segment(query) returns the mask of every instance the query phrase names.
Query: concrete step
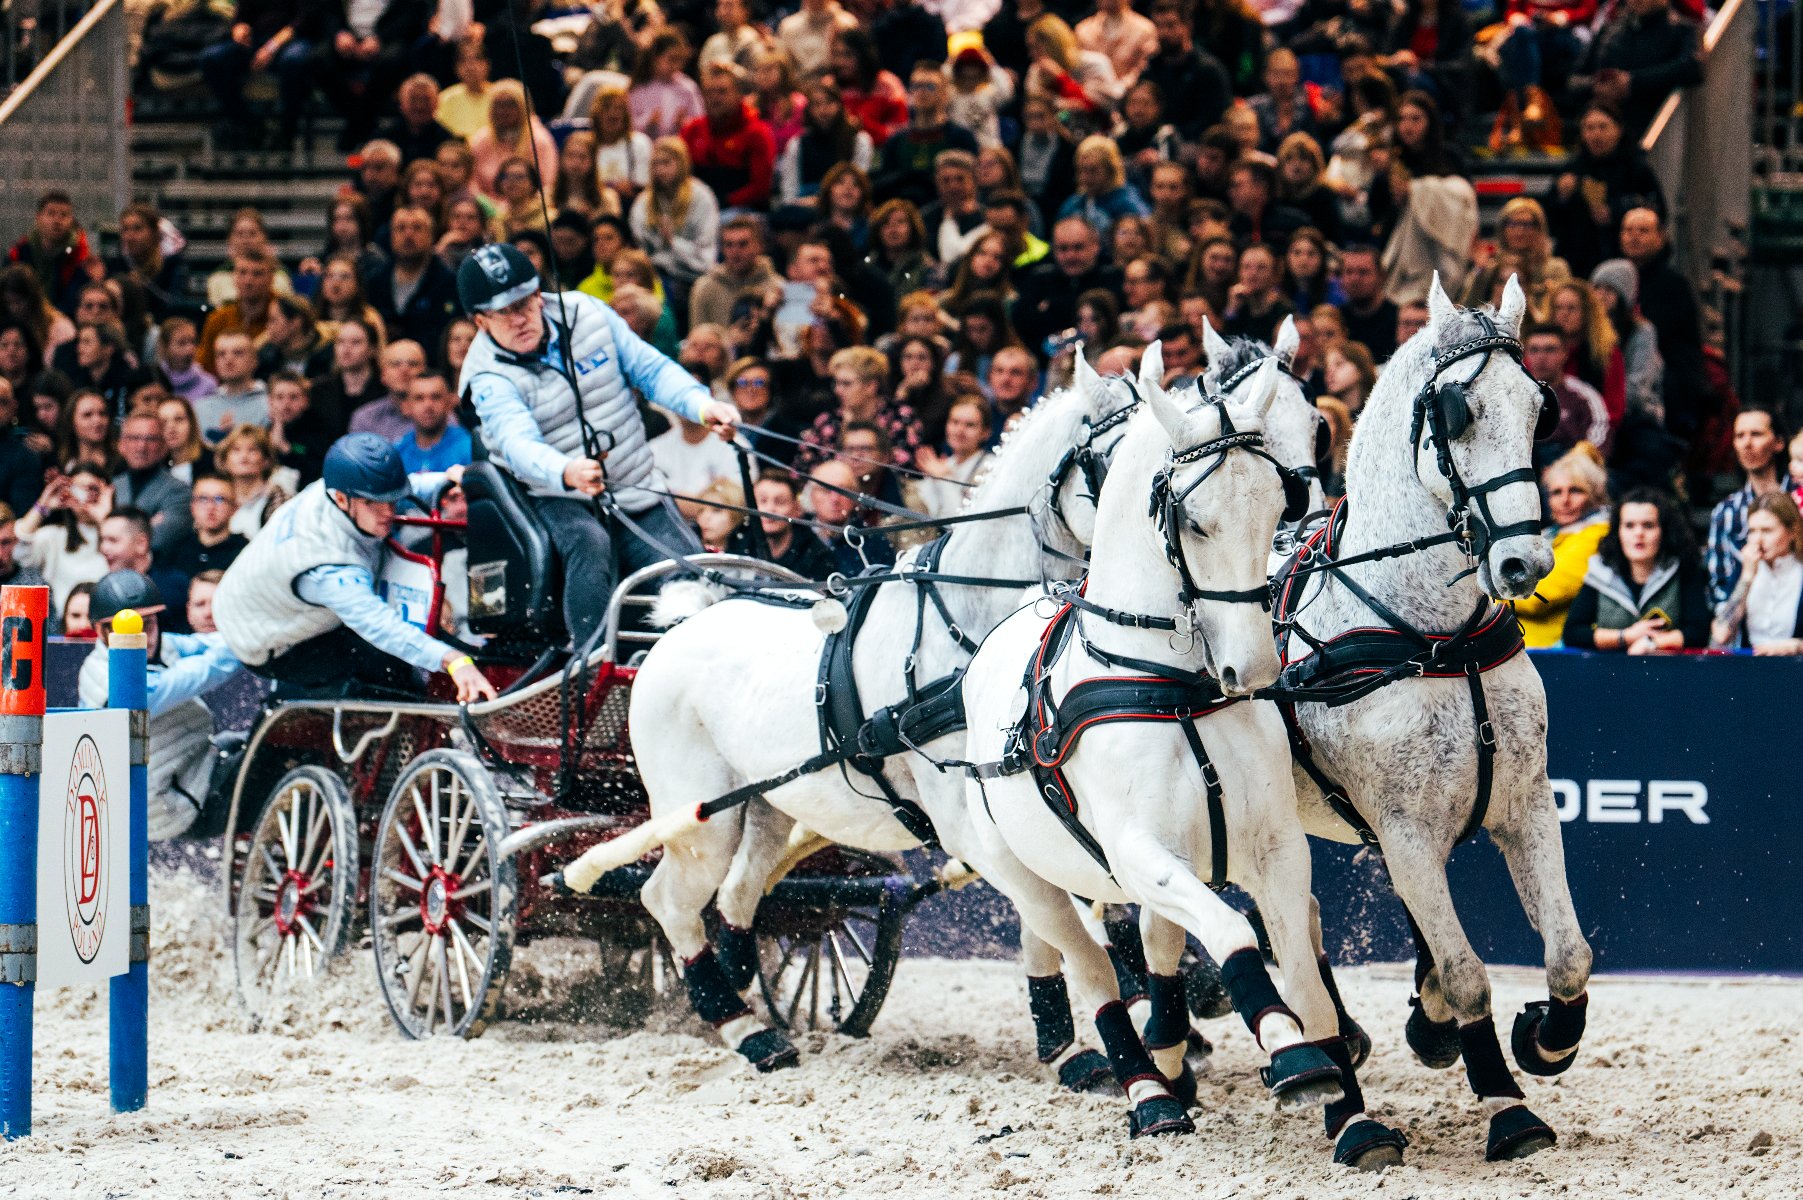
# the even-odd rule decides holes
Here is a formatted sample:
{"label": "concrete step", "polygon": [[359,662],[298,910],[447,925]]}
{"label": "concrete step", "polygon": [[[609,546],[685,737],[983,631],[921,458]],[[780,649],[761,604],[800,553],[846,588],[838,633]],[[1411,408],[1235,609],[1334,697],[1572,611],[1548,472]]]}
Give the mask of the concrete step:
{"label": "concrete step", "polygon": [[158,188],[161,201],[170,207],[204,208],[213,206],[274,205],[290,206],[307,205],[322,207],[336,196],[346,177],[342,175],[332,178],[296,179],[272,178],[218,179],[174,179]]}

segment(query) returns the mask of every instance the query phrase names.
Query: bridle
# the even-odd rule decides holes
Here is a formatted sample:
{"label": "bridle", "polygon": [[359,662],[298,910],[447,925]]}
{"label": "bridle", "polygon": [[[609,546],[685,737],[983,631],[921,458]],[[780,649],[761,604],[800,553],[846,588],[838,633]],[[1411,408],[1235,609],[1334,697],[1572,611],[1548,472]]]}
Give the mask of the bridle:
{"label": "bridle", "polygon": [[[1262,367],[1267,359],[1274,359],[1281,374],[1294,381],[1306,399],[1310,398],[1306,379],[1296,373],[1280,354],[1273,352],[1265,356],[1251,360],[1217,383],[1216,388],[1217,394],[1224,396],[1231,394]],[[1315,460],[1312,464],[1287,468],[1290,473],[1308,483],[1320,484],[1327,468],[1327,461],[1331,453],[1331,438],[1324,418],[1317,416]]]}
{"label": "bridle", "polygon": [[[1438,469],[1447,482],[1453,498],[1445,517],[1451,536],[1471,559],[1482,561],[1494,544],[1509,537],[1539,535],[1543,524],[1538,517],[1501,525],[1491,510],[1489,496],[1510,485],[1539,483],[1531,465],[1511,470],[1474,485],[1466,484],[1453,458],[1451,444],[1474,425],[1466,390],[1482,375],[1494,354],[1503,353],[1526,372],[1520,340],[1501,331],[1487,311],[1476,314],[1486,329],[1483,335],[1460,343],[1434,359],[1433,372],[1415,397],[1410,438],[1417,479],[1420,475],[1421,436],[1425,427]],[[1558,423],[1558,400],[1547,385],[1535,380],[1543,401],[1534,432],[1537,441],[1551,434]],[[1456,364],[1474,357],[1480,359],[1475,370],[1462,381],[1441,382],[1442,375]]]}
{"label": "bridle", "polygon": [[[1066,450],[1047,477],[1048,510],[1075,542],[1082,542],[1062,508],[1062,490],[1074,471],[1083,481],[1083,495],[1093,507],[1098,501],[1118,437],[1106,450],[1099,447],[1098,439],[1123,425],[1140,406],[1142,399],[1130,380],[1123,380],[1133,394],[1133,401],[1097,419],[1083,418],[1071,447]],[[1042,535],[1041,550],[1053,556],[1082,562],[1051,546]]]}

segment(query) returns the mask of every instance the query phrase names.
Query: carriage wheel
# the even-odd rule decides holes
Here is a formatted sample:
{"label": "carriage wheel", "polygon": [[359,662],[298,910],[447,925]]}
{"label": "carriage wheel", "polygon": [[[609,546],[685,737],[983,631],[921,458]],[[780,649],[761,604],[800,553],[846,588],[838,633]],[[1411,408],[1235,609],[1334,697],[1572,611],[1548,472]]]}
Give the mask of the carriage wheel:
{"label": "carriage wheel", "polygon": [[322,766],[308,765],[293,769],[276,784],[248,841],[239,882],[239,900],[234,913],[234,956],[240,997],[255,1019],[266,1014],[276,994],[318,977],[344,948],[354,919],[358,853],[356,821],[349,793],[341,778]]}
{"label": "carriage wheel", "polygon": [[834,912],[824,928],[811,924],[804,933],[767,932],[760,914],[758,938],[758,980],[772,1024],[786,1031],[830,1031],[853,1037],[865,1037],[884,1002],[900,958],[906,912],[886,893],[880,902],[867,906],[850,906]]}
{"label": "carriage wheel", "polygon": [[467,1038],[479,1036],[496,1014],[510,966],[518,899],[515,866],[495,853],[509,828],[506,810],[485,768],[470,753],[440,749],[418,756],[395,784],[381,818],[371,866],[370,914],[378,977],[391,1014],[405,1036],[418,1039],[441,1033]]}

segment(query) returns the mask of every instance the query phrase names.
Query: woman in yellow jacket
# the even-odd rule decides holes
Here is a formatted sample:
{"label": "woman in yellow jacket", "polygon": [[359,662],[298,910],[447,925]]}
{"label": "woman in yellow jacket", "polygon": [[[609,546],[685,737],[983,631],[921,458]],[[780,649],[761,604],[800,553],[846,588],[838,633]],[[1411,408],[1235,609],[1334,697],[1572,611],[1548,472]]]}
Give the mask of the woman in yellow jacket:
{"label": "woman in yellow jacket", "polygon": [[1543,471],[1542,478],[1552,523],[1548,531],[1554,554],[1554,568],[1539,584],[1534,595],[1515,604],[1528,647],[1552,647],[1560,644],[1567,610],[1580,592],[1590,558],[1596,551],[1609,526],[1607,478],[1598,450],[1583,441]]}

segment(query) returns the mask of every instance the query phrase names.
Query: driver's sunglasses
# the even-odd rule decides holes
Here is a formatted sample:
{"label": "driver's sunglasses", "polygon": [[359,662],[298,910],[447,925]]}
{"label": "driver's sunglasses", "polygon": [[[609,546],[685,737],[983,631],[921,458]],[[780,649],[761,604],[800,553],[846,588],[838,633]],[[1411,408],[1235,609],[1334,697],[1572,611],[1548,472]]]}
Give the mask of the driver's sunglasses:
{"label": "driver's sunglasses", "polygon": [[537,297],[535,292],[503,308],[491,311],[490,315],[496,318],[511,320],[526,317],[529,313],[530,307]]}

